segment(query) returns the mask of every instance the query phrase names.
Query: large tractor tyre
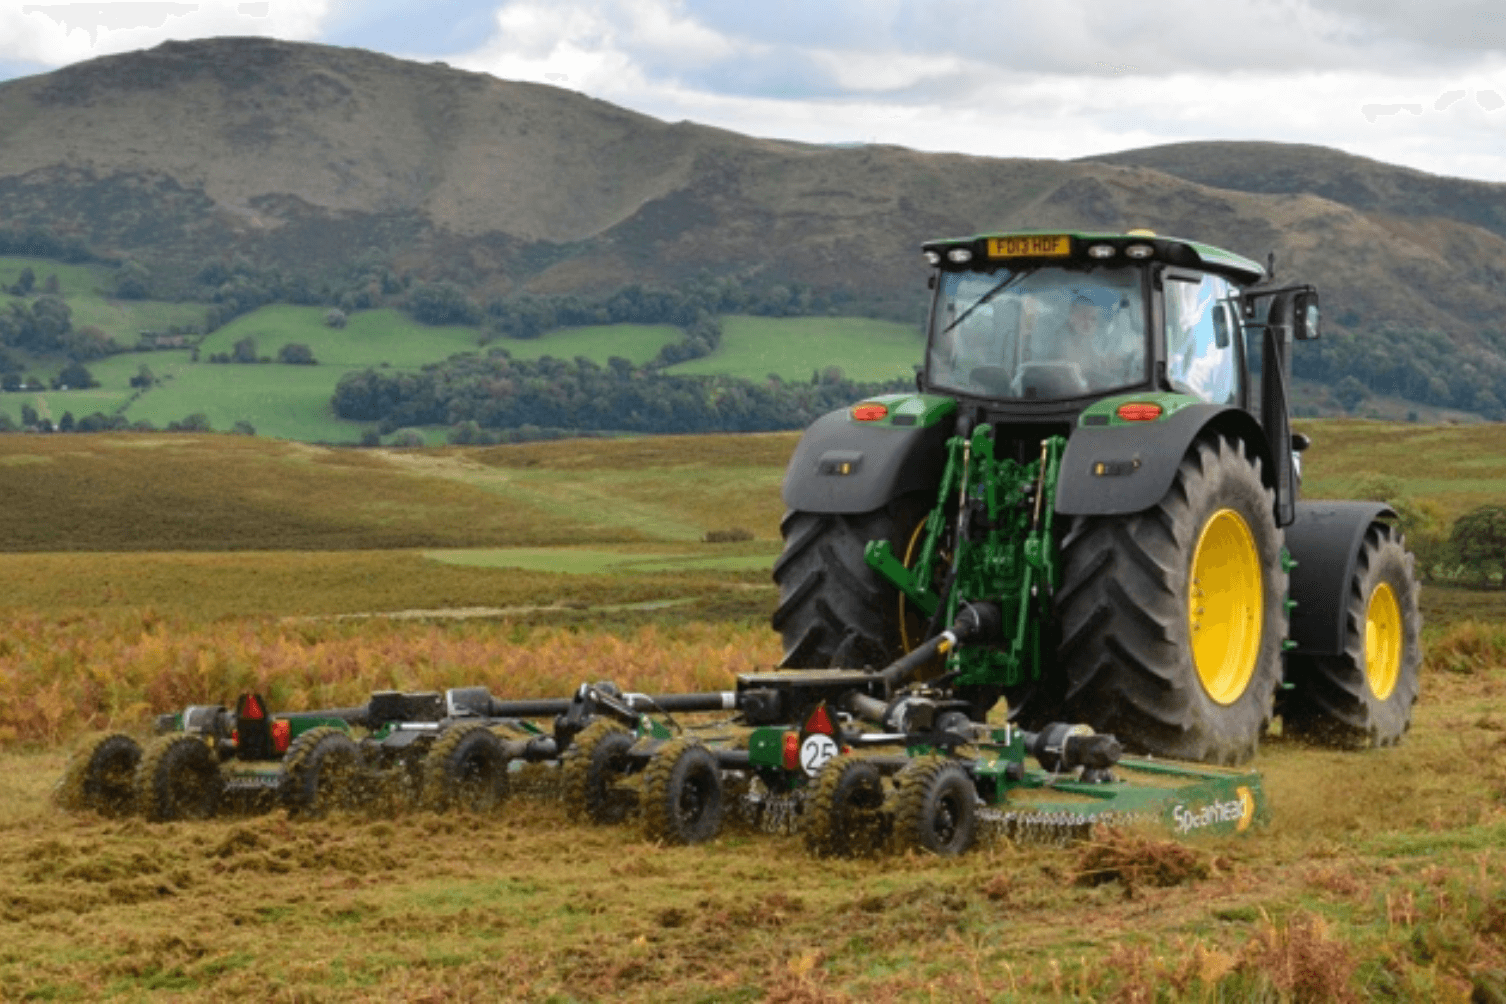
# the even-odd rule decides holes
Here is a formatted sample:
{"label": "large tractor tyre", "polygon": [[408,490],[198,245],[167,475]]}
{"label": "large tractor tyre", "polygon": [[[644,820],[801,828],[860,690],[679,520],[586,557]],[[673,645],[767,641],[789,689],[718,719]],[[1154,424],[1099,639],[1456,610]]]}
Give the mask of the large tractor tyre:
{"label": "large tractor tyre", "polygon": [[884,844],[887,828],[883,810],[885,795],[881,772],[870,762],[845,753],[831,759],[821,770],[812,788],[801,822],[801,828],[807,851],[817,857],[848,857],[872,854]]}
{"label": "large tractor tyre", "polygon": [[1237,439],[1213,435],[1199,438],[1187,452],[1165,497],[1154,507],[1137,515],[1076,518],[1062,543],[1062,581],[1056,597],[1059,630],[1058,669],[1064,685],[1063,716],[1114,734],[1131,750],[1185,760],[1235,765],[1252,757],[1273,713],[1274,696],[1282,675],[1282,644],[1287,634],[1287,573],[1282,561],[1283,535],[1274,523],[1272,491],[1261,481],[1261,459]]}
{"label": "large tractor tyre", "polygon": [[142,755],[141,746],[131,737],[121,733],[112,733],[96,737],[80,748],[70,761],[56,790],[56,801],[60,808],[70,811],[94,811],[110,818],[127,814],[134,808],[133,779]]}
{"label": "large tractor tyre", "polygon": [[941,756],[927,756],[913,762],[901,771],[896,781],[893,833],[898,850],[919,850],[943,856],[958,856],[972,845],[976,833],[978,796],[975,783],[961,764]]}
{"label": "large tractor tyre", "polygon": [[696,844],[712,839],[719,832],[723,811],[721,772],[714,755],[697,741],[680,739],[668,742],[655,753],[644,773],[642,800],[644,832],[647,839],[668,844]]}
{"label": "large tractor tyre", "polygon": [[928,500],[922,495],[911,495],[864,514],[824,514],[790,510],[780,523],[785,547],[774,565],[773,576],[780,589],[780,603],[772,618],[772,626],[781,633],[786,651],[779,668],[882,668],[902,654],[899,592],[865,563],[864,550],[869,541],[888,540],[897,556],[904,554],[917,524],[928,511]]}
{"label": "large tractor tyre", "polygon": [[475,721],[450,726],[438,738],[425,758],[423,768],[424,803],[437,811],[452,809],[477,813],[491,812],[507,799],[509,784],[509,762],[500,740],[487,725]]}
{"label": "large tractor tyre", "polygon": [[635,741],[633,735],[617,722],[601,718],[579,733],[563,757],[561,786],[567,810],[573,818],[584,818],[598,825],[621,823],[636,805],[636,793],[616,787],[616,782],[627,774],[631,765],[627,755]]}
{"label": "large tractor tyre", "polygon": [[1378,522],[1366,530],[1346,599],[1344,652],[1335,656],[1288,655],[1288,680],[1294,685],[1282,699],[1283,733],[1319,743],[1347,748],[1396,745],[1408,729],[1419,686],[1421,616],[1418,608],[1419,588],[1415,577],[1413,556],[1407,552],[1399,532]]}
{"label": "large tractor tyre", "polygon": [[160,737],[146,748],[135,772],[134,787],[138,810],[148,821],[163,822],[184,819],[209,819],[217,813],[224,788],[224,782],[215,753],[203,739],[190,735],[177,734]]}
{"label": "large tractor tyre", "polygon": [[362,766],[360,750],[354,741],[342,730],[331,726],[320,726],[302,733],[292,742],[283,758],[281,792],[286,805],[293,815],[311,819],[323,817],[333,810],[350,808],[358,799]]}

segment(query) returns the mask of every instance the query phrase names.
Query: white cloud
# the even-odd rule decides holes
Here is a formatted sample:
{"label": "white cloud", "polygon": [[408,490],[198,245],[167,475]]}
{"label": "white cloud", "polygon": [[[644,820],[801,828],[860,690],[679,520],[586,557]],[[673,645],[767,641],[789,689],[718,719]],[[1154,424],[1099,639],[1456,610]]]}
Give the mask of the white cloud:
{"label": "white cloud", "polygon": [[94,57],[152,47],[163,41],[226,35],[259,35],[291,40],[317,39],[328,10],[328,0],[266,0],[252,4],[241,0],[198,0],[194,2],[154,2],[150,0],[119,0],[91,3],[44,0],[25,2],[9,0],[0,7],[0,59],[32,62],[55,67]]}

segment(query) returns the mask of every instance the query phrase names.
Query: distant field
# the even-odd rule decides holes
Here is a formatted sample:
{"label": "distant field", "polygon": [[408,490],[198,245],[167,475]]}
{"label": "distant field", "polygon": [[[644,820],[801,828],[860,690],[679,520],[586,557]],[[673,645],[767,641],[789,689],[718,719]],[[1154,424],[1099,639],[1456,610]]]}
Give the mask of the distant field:
{"label": "distant field", "polygon": [[105,266],[67,264],[51,260],[16,256],[0,256],[0,286],[9,287],[17,282],[22,271],[29,267],[36,277],[36,288],[40,290],[46,278],[52,275],[56,275],[65,298],[76,296],[100,297],[113,285],[113,269]]}
{"label": "distant field", "polygon": [[722,318],[723,334],[721,345],[710,355],[671,367],[668,373],[692,375],[726,374],[760,381],[772,373],[787,381],[808,380],[815,371],[838,365],[849,380],[880,381],[911,377],[914,365],[923,362],[924,343],[917,326],[865,318],[841,317],[810,317],[780,318],[729,316]]}
{"label": "distant field", "polygon": [[1506,501],[1506,423],[1484,423],[1457,426],[1346,420],[1297,420],[1293,427],[1311,436],[1313,444],[1303,455],[1303,492],[1312,498],[1405,498],[1435,502],[1451,520],[1478,506]]}
{"label": "distant field", "polygon": [[[61,292],[70,309],[73,327],[96,326],[124,346],[135,346],[141,331],[165,332],[170,326],[189,326],[202,324],[207,305],[202,303],[118,300],[108,296],[114,286],[114,270],[105,266],[91,265],[69,265],[43,259],[0,256],[0,287],[8,288],[15,283],[24,268],[31,268],[36,277],[36,291],[40,291],[47,276],[58,276]],[[40,372],[52,372],[61,367],[59,363]],[[15,299],[5,294],[0,294],[5,299]]]}
{"label": "distant field", "polygon": [[513,358],[532,360],[548,354],[561,360],[582,356],[602,365],[613,356],[625,358],[639,366],[653,359],[664,345],[681,339],[684,335],[678,328],[668,325],[615,324],[609,325],[555,329],[535,339],[500,339],[487,346],[505,348]]}
{"label": "distant field", "polygon": [[235,343],[247,337],[254,338],[260,355],[275,359],[279,348],[288,343],[307,344],[320,364],[343,373],[347,369],[388,366],[401,369],[414,369],[457,353],[478,351],[478,329],[464,326],[425,326],[392,308],[351,313],[346,328],[334,330],[323,323],[329,308],[273,304],[237,318],[204,338],[201,344],[201,362],[211,355],[231,352]]}

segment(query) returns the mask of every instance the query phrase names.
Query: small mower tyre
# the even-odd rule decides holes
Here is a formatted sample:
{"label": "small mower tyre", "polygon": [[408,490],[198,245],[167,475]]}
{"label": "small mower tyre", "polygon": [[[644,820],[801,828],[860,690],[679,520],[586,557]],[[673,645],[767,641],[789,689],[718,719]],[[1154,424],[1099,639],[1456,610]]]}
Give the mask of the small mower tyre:
{"label": "small mower tyre", "polygon": [[70,811],[95,811],[105,816],[114,817],[128,814],[134,807],[133,779],[142,755],[141,747],[134,738],[122,733],[110,733],[94,738],[79,749],[70,761],[57,788],[56,801],[60,808]]}
{"label": "small mower tyre", "polygon": [[176,734],[158,738],[146,748],[136,769],[134,787],[138,809],[148,821],[164,822],[182,819],[208,819],[216,815],[225,784],[215,753],[203,739],[192,735]]}
{"label": "small mower tyre", "polygon": [[349,808],[355,802],[362,766],[360,750],[356,744],[343,730],[330,726],[320,726],[304,732],[293,741],[283,758],[281,792],[291,814],[307,818],[321,818],[333,810]]}
{"label": "small mower tyre", "polygon": [[1283,734],[1326,745],[1355,749],[1396,745],[1408,729],[1419,688],[1421,614],[1418,608],[1419,592],[1412,555],[1406,551],[1400,533],[1384,523],[1373,523],[1366,531],[1346,597],[1344,652],[1336,656],[1288,655],[1288,680],[1294,685],[1282,698]]}
{"label": "small mower tyre", "polygon": [[914,761],[902,770],[896,780],[894,835],[899,850],[914,849],[942,856],[956,856],[964,853],[973,843],[977,825],[977,792],[975,783],[961,764],[941,756],[927,756]]}
{"label": "small mower tyre", "polygon": [[680,739],[668,742],[655,753],[645,770],[641,802],[645,837],[651,841],[669,844],[695,844],[711,840],[719,832],[723,811],[723,793],[720,769],[713,753],[696,740]]}
{"label": "small mower tyre", "polygon": [[1183,760],[1232,764],[1250,759],[1273,714],[1275,692],[1282,678],[1282,643],[1287,634],[1287,573],[1281,559],[1284,537],[1274,521],[1274,493],[1263,483],[1260,457],[1243,441],[1213,432],[1197,439],[1186,453],[1164,498],[1150,510],[1130,515],[1075,518],[1061,546],[1061,584],[1055,599],[1061,638],[1057,656],[1065,684],[1063,717],[1115,734],[1132,750]]}
{"label": "small mower tyre", "polygon": [[435,742],[424,761],[423,774],[426,803],[437,811],[453,809],[477,813],[491,812],[507,799],[509,784],[509,762],[498,737],[484,723],[466,722],[447,728]]}
{"label": "small mower tyre", "polygon": [[831,759],[821,770],[813,786],[800,823],[807,851],[817,857],[846,857],[872,854],[884,844],[886,826],[883,811],[885,795],[882,776],[877,767],[868,761],[845,753]]}
{"label": "small mower tyre", "polygon": [[561,783],[567,811],[574,818],[583,817],[598,825],[619,824],[635,806],[634,793],[615,787],[616,781],[628,772],[629,763],[625,755],[635,742],[632,734],[618,723],[607,719],[599,719],[580,732],[563,758]]}
{"label": "small mower tyre", "polygon": [[863,555],[869,541],[886,540],[901,555],[918,520],[927,512],[927,499],[915,494],[863,514],[828,514],[790,510],[780,523],[785,547],[773,566],[773,577],[780,589],[780,600],[771,624],[782,636],[786,651],[779,668],[882,668],[902,654],[898,591],[867,565]]}

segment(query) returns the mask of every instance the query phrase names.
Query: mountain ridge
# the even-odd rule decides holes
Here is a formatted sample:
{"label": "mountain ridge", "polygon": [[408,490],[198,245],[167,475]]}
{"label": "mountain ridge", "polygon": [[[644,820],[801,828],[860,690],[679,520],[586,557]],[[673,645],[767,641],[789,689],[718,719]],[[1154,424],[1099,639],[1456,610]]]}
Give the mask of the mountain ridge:
{"label": "mountain ridge", "polygon": [[1379,330],[1443,332],[1486,384],[1506,386],[1506,185],[1434,176],[1314,146],[1219,142],[1175,144],[1064,161],[924,153],[893,146],[826,146],[752,137],[691,123],[667,123],[575,92],[351,49],[249,37],[165,44],[0,84],[0,225],[44,225],[148,265],[158,288],[181,294],[202,263],[241,254],[262,266],[318,275],[372,252],[420,278],[456,280],[480,298],[520,292],[592,293],[635,282],[668,286],[704,272],[848,290],[871,301],[920,303],[926,292],[918,245],[926,239],[991,230],[1045,228],[1120,230],[1139,226],[1213,243],[1260,260],[1275,250],[1280,278],[1315,282],[1337,333],[1369,338]]}

